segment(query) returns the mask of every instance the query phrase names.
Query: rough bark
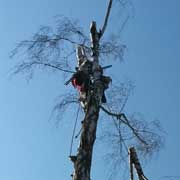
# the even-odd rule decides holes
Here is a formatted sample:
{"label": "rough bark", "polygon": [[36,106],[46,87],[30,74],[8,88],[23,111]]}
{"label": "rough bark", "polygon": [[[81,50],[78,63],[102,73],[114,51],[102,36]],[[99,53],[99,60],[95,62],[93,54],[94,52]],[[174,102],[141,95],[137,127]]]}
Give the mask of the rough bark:
{"label": "rough bark", "polygon": [[[106,28],[113,0],[109,0],[109,3],[105,18],[105,21],[103,26],[102,31],[98,32],[96,26],[96,22],[93,21],[91,24],[90,29],[91,46],[92,54],[91,56],[93,61],[92,70],[93,87],[93,91],[89,94],[88,93],[87,103],[87,107],[85,111],[85,117],[82,126],[82,131],[80,139],[80,143],[77,154],[75,158],[71,158],[74,164],[74,167],[73,180],[90,180],[90,175],[92,159],[93,149],[94,144],[96,137],[96,132],[99,115],[101,101],[104,89],[104,86],[101,79],[102,75],[102,69],[100,65],[99,64],[99,43],[100,39],[104,33]],[[78,59],[80,58],[79,56]]]}
{"label": "rough bark", "polygon": [[103,91],[103,85],[100,79],[100,78],[102,74],[101,68],[99,65],[99,39],[100,37],[98,32],[97,31],[95,22],[92,22],[90,30],[91,40],[92,44],[91,48],[92,48],[93,69],[93,73],[94,87],[93,91],[89,96],[89,102],[87,102],[87,109],[85,113],[85,117],[83,122],[82,125],[82,131],[80,139],[80,143],[77,154],[73,160],[74,166],[73,180],[90,180],[90,176],[91,166],[92,161],[93,147],[96,137],[96,132],[99,114],[100,109],[99,104],[100,104]]}
{"label": "rough bark", "polygon": [[74,163],[74,167],[75,171],[73,176],[73,180],[90,180],[90,175],[91,165],[92,159],[93,147],[96,137],[96,133],[97,123],[99,115],[99,109],[95,101],[97,101],[96,100],[92,98],[89,103],[89,108],[88,106],[87,112],[84,119],[82,127],[82,131],[80,139],[80,144],[78,150],[77,157]]}

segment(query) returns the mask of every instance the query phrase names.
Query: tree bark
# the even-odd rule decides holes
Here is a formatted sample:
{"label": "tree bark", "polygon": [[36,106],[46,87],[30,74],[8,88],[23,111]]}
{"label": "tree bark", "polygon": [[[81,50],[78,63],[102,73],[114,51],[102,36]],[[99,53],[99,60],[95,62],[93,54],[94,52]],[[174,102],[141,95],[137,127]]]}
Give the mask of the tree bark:
{"label": "tree bark", "polygon": [[104,86],[102,80],[102,69],[100,65],[99,64],[99,43],[100,39],[103,35],[107,26],[109,16],[112,5],[113,0],[109,0],[109,4],[107,10],[104,23],[102,30],[101,29],[98,33],[96,26],[96,22],[93,21],[91,24],[90,29],[91,44],[92,56],[93,63],[92,70],[93,86],[93,90],[88,96],[87,101],[87,107],[85,111],[85,117],[82,126],[82,131],[80,139],[80,143],[77,154],[72,160],[74,164],[74,167],[73,180],[90,180],[90,175],[92,159],[93,149],[94,144],[96,137],[96,132],[99,115],[100,107],[101,102],[103,93],[104,93]]}
{"label": "tree bark", "polygon": [[74,167],[73,180],[90,180],[90,175],[92,159],[93,149],[94,144],[96,137],[96,132],[99,115],[101,99],[103,92],[103,85],[101,81],[101,77],[102,73],[101,67],[99,65],[99,41],[100,37],[99,33],[96,28],[96,23],[92,22],[90,29],[92,54],[93,64],[92,70],[93,72],[93,79],[94,83],[93,84],[94,88],[92,93],[89,96],[89,100],[87,103],[87,107],[84,120],[82,124],[82,131],[80,139],[80,143],[77,154],[74,160],[70,159],[74,162]]}
{"label": "tree bark", "polygon": [[[130,166],[132,166],[132,164],[133,164],[136,170],[138,177],[139,180],[148,180],[147,177],[146,178],[143,172],[142,168],[137,155],[136,151],[134,147],[130,147],[129,149],[129,153],[130,159],[131,160],[130,163],[131,163]],[[131,179],[133,176],[134,175],[131,175]],[[133,173],[132,170],[131,173]]]}
{"label": "tree bark", "polygon": [[75,172],[74,170],[73,180],[90,180],[90,175],[91,165],[92,159],[93,147],[96,137],[96,133],[97,125],[99,114],[99,109],[97,105],[93,103],[94,99],[92,98],[89,103],[89,106],[83,122],[82,129],[82,131],[80,139],[80,144],[78,149],[77,158],[75,162],[74,161],[74,166]]}

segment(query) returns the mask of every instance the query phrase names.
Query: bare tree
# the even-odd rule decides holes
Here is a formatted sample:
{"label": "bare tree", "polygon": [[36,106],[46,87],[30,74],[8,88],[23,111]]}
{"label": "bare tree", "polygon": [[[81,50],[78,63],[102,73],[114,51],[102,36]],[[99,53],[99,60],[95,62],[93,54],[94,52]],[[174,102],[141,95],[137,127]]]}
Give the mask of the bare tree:
{"label": "bare tree", "polygon": [[[107,9],[103,25],[98,31],[97,26],[95,21],[92,22],[90,28],[90,38],[86,36],[83,30],[78,24],[77,22],[64,17],[59,18],[57,28],[55,29],[48,27],[41,27],[40,29],[31,39],[20,42],[12,52],[12,57],[21,52],[21,60],[14,70],[14,74],[21,73],[28,73],[29,77],[32,77],[35,68],[46,68],[62,72],[66,75],[71,73],[72,77],[66,83],[72,82],[76,85],[73,80],[78,78],[83,74],[81,85],[78,94],[69,94],[66,96],[62,96],[59,103],[55,106],[54,110],[60,114],[65,111],[68,106],[73,103],[80,103],[84,113],[84,118],[82,122],[82,127],[80,137],[80,142],[76,156],[69,156],[74,165],[74,172],[72,176],[73,180],[90,180],[91,165],[93,152],[93,148],[96,137],[97,124],[101,110],[111,118],[115,128],[113,132],[107,132],[104,137],[108,136],[108,139],[112,138],[115,146],[114,151],[117,150],[118,154],[112,157],[113,158],[119,157],[122,159],[126,158],[128,149],[127,146],[132,145],[134,146],[145,155],[149,155],[159,150],[162,144],[162,140],[158,133],[154,127],[159,127],[156,121],[152,123],[137,119],[135,115],[128,116],[123,113],[123,110],[132,88],[131,83],[122,83],[110,89],[107,96],[109,101],[107,104],[104,92],[108,88],[112,78],[103,75],[103,69],[107,67],[101,67],[100,62],[101,57],[106,56],[110,57],[113,59],[122,59],[124,52],[125,46],[120,43],[118,39],[102,40],[105,34],[114,1],[113,0],[109,0]],[[72,68],[75,64],[72,59],[76,52],[77,61],[76,70]],[[126,1],[115,1],[124,6]]]}

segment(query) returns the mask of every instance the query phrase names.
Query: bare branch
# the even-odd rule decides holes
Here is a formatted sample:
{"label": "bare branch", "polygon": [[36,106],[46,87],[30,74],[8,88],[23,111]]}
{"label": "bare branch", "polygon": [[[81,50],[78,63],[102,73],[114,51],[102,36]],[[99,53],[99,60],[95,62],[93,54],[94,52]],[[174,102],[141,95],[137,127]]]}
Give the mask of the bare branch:
{"label": "bare branch", "polygon": [[33,70],[33,67],[48,67],[62,71],[66,73],[74,73],[74,71],[71,71],[70,65],[71,65],[70,61],[73,55],[75,55],[76,49],[76,45],[80,45],[87,49],[91,49],[87,46],[89,39],[85,35],[81,27],[80,28],[76,21],[70,20],[67,18],[62,18],[58,20],[58,24],[55,30],[48,26],[44,26],[40,28],[38,32],[34,34],[34,36],[29,40],[25,40],[19,43],[12,51],[10,58],[15,56],[20,55],[21,62],[15,67],[14,72],[16,73],[25,72],[31,74]]}
{"label": "bare branch", "polygon": [[125,106],[127,100],[133,91],[135,86],[134,87],[134,83],[131,81],[126,79],[126,81],[118,82],[120,81],[112,81],[115,83],[112,83],[111,87],[108,89],[106,93],[107,97],[108,100],[106,104],[107,104],[108,110],[110,107],[111,112],[115,112],[118,113],[123,111],[121,110],[125,108],[122,106]]}
{"label": "bare branch", "polygon": [[137,138],[138,139],[144,144],[147,145],[149,144],[145,141],[144,141],[142,137],[138,134],[136,128],[135,130],[133,126],[132,126],[124,113],[118,113],[120,114],[113,113],[109,111],[102,106],[100,106],[102,110],[108,114],[108,115],[116,117],[116,118],[129,127]]}
{"label": "bare branch", "polygon": [[126,46],[120,43],[119,42],[118,37],[113,37],[107,41],[105,41],[101,42],[100,49],[99,51],[101,56],[104,58],[110,59],[117,60],[117,59],[122,60],[124,55],[124,52],[126,48]]}
{"label": "bare branch", "polygon": [[30,69],[32,69],[32,71],[35,66],[38,67],[36,66],[43,67],[49,67],[56,70],[68,73],[74,73],[74,71],[66,70],[62,68],[57,64],[56,65],[54,64],[48,63],[37,61],[34,61],[30,62],[23,62],[15,67],[13,70],[13,73],[11,74],[16,74],[25,72],[26,71],[30,71]]}
{"label": "bare branch", "polygon": [[56,120],[58,121],[56,121],[57,127],[60,121],[63,117],[64,116],[66,111],[70,105],[77,104],[79,103],[77,94],[67,93],[65,94],[64,94],[58,97],[60,98],[56,99],[58,100],[58,102],[54,107],[52,113],[53,117],[55,115]]}
{"label": "bare branch", "polygon": [[102,37],[106,29],[109,17],[112,5],[113,0],[109,0],[109,2],[106,14],[104,22],[100,35],[100,37]]}
{"label": "bare branch", "polygon": [[[150,127],[151,124],[148,124],[143,120],[142,121],[134,119],[132,117],[129,119],[128,120],[124,113],[113,113],[105,108],[101,106],[101,108],[103,111],[109,115],[114,117],[119,120],[130,129],[126,129],[125,128],[123,137],[128,137],[128,131],[131,130],[130,134],[132,134],[129,139],[126,139],[126,141],[129,141],[130,139],[130,145],[132,145],[132,144],[140,151],[146,155],[152,155],[150,154],[156,151],[154,150],[159,150],[163,143],[162,139],[159,135],[155,133],[155,129],[154,127],[152,131]],[[135,140],[137,139],[139,143],[135,145],[133,141],[131,140]],[[153,125],[157,124],[155,123],[157,122],[153,123],[152,124]],[[156,127],[158,128],[157,125]]]}

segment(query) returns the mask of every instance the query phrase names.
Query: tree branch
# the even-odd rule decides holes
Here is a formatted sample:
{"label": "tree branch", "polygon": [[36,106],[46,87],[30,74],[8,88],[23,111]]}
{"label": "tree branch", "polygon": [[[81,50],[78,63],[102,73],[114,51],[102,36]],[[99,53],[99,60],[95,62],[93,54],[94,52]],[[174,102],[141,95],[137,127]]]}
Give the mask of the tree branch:
{"label": "tree branch", "polygon": [[63,117],[67,111],[65,110],[67,110],[69,106],[74,104],[74,105],[79,103],[77,94],[73,94],[68,92],[66,93],[61,95],[57,98],[57,102],[55,106],[54,106],[52,111],[51,113],[51,117],[54,117],[56,120],[56,122],[57,128],[61,119],[62,120]]}
{"label": "tree branch", "polygon": [[[132,126],[124,113],[118,113],[120,114],[114,113],[113,113],[109,111],[105,108],[102,106],[99,107],[106,113],[111,116],[114,116],[115,117],[130,128],[135,136],[136,136],[139,141],[145,145],[148,146],[148,143],[144,140],[143,139],[139,134],[136,129]],[[124,119],[124,120],[122,119],[123,117]]]}
{"label": "tree branch", "polygon": [[109,17],[112,5],[113,0],[109,0],[109,3],[106,14],[103,27],[102,28],[100,35],[100,39],[102,37],[106,29]]}

